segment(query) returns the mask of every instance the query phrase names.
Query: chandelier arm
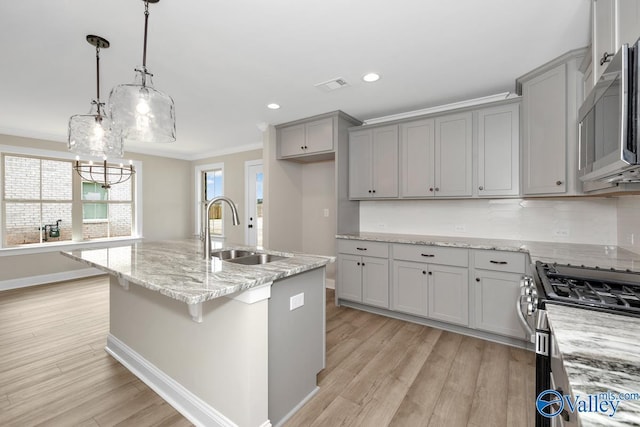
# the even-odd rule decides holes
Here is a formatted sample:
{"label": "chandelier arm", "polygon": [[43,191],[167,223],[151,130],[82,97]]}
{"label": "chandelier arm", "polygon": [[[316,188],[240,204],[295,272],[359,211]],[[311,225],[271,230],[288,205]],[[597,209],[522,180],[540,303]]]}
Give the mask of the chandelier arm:
{"label": "chandelier arm", "polygon": [[99,45],[96,45],[96,95],[97,107],[98,119],[100,119],[102,112],[101,113],[100,96],[100,57],[99,55],[100,49]]}

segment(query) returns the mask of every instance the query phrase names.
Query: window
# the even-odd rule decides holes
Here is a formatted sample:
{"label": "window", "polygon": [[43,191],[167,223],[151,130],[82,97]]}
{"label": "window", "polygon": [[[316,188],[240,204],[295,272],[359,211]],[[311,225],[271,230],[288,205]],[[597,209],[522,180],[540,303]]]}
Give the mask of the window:
{"label": "window", "polygon": [[[31,155],[15,154],[6,152],[1,155],[2,227],[2,239],[0,247],[12,247],[40,243],[49,243],[69,241],[82,241],[115,237],[134,236],[134,225],[135,201],[134,194],[135,180],[115,185],[110,189],[104,189],[98,184],[83,181],[73,170],[73,160]],[[80,190],[74,192],[74,187]]]}
{"label": "window", "polygon": [[[195,185],[197,206],[196,210],[196,228],[195,235],[201,235],[204,233],[205,220],[203,222],[205,202],[215,197],[224,195],[224,170],[223,163],[200,165],[195,167]],[[212,237],[222,237],[224,234],[224,210],[222,204],[216,203],[210,210],[207,223],[209,227]]]}

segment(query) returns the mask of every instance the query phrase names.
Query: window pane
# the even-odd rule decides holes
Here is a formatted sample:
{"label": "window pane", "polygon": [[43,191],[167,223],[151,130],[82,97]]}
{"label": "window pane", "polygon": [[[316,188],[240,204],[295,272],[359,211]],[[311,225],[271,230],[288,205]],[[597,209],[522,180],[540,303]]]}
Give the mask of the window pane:
{"label": "window pane", "polygon": [[6,242],[7,246],[12,246],[40,242],[40,203],[15,203],[7,202],[5,205],[6,231]]}
{"label": "window pane", "polygon": [[40,199],[40,160],[21,157],[5,156],[4,182],[5,186],[4,192],[6,200],[15,199]]}
{"label": "window pane", "polygon": [[107,190],[103,188],[98,184],[91,182],[82,182],[82,200],[94,200],[107,201]]}
{"label": "window pane", "polygon": [[114,185],[109,189],[109,200],[114,201],[128,201],[132,200],[132,184],[130,178],[128,181]]}
{"label": "window pane", "polygon": [[205,199],[209,200],[214,197],[221,196],[222,194],[222,169],[215,169],[215,170],[204,172],[205,182]]}
{"label": "window pane", "polygon": [[42,200],[72,200],[72,174],[73,172],[71,162],[65,161],[42,160]]}
{"label": "window pane", "polygon": [[130,236],[132,229],[132,210],[130,204],[109,204],[109,215],[110,237],[117,237]]}
{"label": "window pane", "polygon": [[108,205],[104,203],[83,203],[83,220],[107,220]]}
{"label": "window pane", "polygon": [[47,233],[46,241],[65,241],[72,240],[72,228],[71,224],[72,220],[72,203],[43,203],[42,208],[42,221]]}

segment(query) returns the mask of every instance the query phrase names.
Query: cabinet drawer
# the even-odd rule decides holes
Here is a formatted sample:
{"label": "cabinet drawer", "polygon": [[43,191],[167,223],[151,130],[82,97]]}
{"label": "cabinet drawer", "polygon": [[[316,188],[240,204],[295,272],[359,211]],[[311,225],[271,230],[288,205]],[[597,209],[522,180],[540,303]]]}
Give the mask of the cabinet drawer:
{"label": "cabinet drawer", "polygon": [[374,257],[389,258],[388,243],[375,242],[356,240],[338,240],[338,253],[349,254]]}
{"label": "cabinet drawer", "polygon": [[466,267],[468,266],[468,250],[461,248],[454,248],[423,245],[395,244],[393,247],[393,258],[403,260],[427,263]]}
{"label": "cabinet drawer", "polygon": [[525,274],[526,254],[517,252],[496,251],[490,250],[476,250],[474,253],[474,264],[475,268],[482,269],[518,273]]}

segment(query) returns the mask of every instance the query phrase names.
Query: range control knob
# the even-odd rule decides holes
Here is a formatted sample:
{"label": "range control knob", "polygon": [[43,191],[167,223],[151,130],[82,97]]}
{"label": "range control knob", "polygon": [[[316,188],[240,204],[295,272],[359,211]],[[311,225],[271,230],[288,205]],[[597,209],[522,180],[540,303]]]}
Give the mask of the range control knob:
{"label": "range control knob", "polygon": [[528,303],[527,306],[527,314],[530,316],[532,316],[535,312],[538,309],[532,303]]}

